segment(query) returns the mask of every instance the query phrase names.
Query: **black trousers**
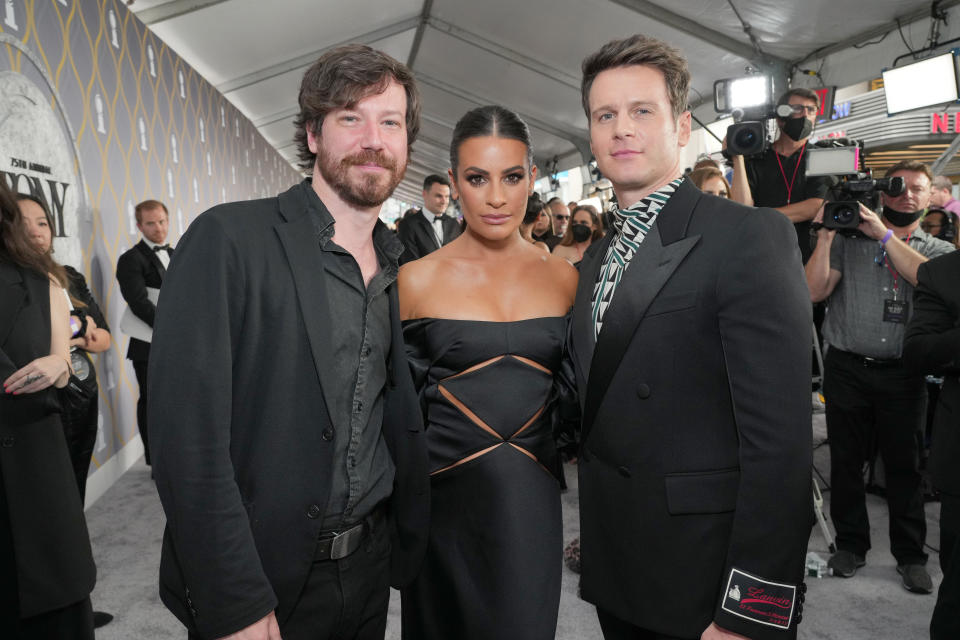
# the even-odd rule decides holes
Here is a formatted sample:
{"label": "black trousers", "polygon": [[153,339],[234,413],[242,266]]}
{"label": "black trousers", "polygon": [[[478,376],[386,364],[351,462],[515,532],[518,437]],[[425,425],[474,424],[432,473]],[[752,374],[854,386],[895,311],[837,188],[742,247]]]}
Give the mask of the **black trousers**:
{"label": "black trousers", "polygon": [[960,495],[941,493],[941,519],[940,564],[944,574],[930,626],[930,640],[952,640],[960,637],[960,573],[960,511]]}
{"label": "black trousers", "polygon": [[597,613],[603,636],[605,640],[695,640],[693,639],[684,639],[673,636],[666,636],[631,624],[598,607]]}
{"label": "black trousers", "polygon": [[94,640],[92,609],[89,597],[71,605],[26,618],[20,617],[19,590],[15,550],[13,544],[12,532],[2,470],[0,468],[0,636],[6,640]]}
{"label": "black trousers", "polygon": [[89,469],[98,429],[98,399],[95,395],[90,401],[82,406],[71,406],[61,397],[61,414],[67,446],[81,498],[83,504],[85,497],[85,490]]}
{"label": "black trousers", "polygon": [[139,430],[143,444],[145,461],[147,465],[151,464],[149,444],[147,412],[148,402],[148,360],[134,360],[132,361],[139,388],[139,397],[137,403],[137,421]]}
{"label": "black trousers", "polygon": [[[389,573],[391,543],[388,522],[385,517],[369,517],[367,522],[371,532],[358,550],[344,559],[315,561],[300,596],[289,612],[277,611],[278,619],[282,620],[280,630],[283,640],[384,640],[390,594]],[[200,640],[199,636],[189,633],[189,640]]]}
{"label": "black trousers", "polygon": [[899,365],[865,366],[860,358],[831,348],[826,356],[824,393],[826,398],[826,419],[831,459],[831,496],[830,515],[835,527],[837,548],[865,556],[871,546],[863,474],[864,463],[877,443],[884,468],[890,525],[889,532],[892,553],[899,564],[926,564],[927,556],[923,549],[926,533],[926,523],[923,505],[919,459],[926,398],[925,378],[908,372]]}

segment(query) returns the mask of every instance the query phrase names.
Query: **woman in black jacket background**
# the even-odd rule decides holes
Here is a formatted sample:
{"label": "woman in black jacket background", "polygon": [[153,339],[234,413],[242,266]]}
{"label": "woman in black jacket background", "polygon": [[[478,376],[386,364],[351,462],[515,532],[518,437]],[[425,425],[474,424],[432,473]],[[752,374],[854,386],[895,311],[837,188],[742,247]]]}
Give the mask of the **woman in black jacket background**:
{"label": "woman in black jacket background", "polygon": [[4,182],[0,180],[0,377],[5,385],[0,397],[0,626],[4,638],[19,639],[55,638],[92,640],[94,636],[89,595],[95,583],[95,571],[87,530],[60,419],[57,389],[65,387],[71,373],[69,362],[69,302],[63,286],[67,283],[66,273],[45,255],[36,251],[23,228],[16,202]]}
{"label": "woman in black jacket background", "polygon": [[[90,291],[84,276],[71,266],[63,265],[68,281],[68,291],[72,305],[70,321],[71,328],[70,355],[73,372],[68,385],[60,392],[61,414],[66,440],[82,502],[85,498],[85,488],[98,427],[98,384],[93,362],[89,354],[102,352],[110,349],[111,339],[106,320]],[[42,199],[34,195],[16,194],[22,222],[28,235],[38,250],[53,261],[53,220],[48,207]]]}

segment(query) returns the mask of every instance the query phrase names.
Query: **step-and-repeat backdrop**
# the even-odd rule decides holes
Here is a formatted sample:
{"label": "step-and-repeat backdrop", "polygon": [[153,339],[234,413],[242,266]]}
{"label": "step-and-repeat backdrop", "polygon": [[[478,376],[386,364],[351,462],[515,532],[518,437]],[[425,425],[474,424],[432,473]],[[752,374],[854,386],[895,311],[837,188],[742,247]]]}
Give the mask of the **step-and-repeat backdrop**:
{"label": "step-and-repeat backdrop", "polygon": [[128,339],[118,328],[125,305],[114,276],[117,257],[138,241],[133,205],[148,198],[163,201],[170,212],[169,241],[174,245],[197,214],[221,202],[273,196],[301,179],[238,110],[142,24],[120,0],[0,0],[0,177],[20,193],[40,193],[51,206],[55,220],[55,259],[84,273],[112,328],[113,348],[96,358],[101,391],[100,424],[88,488],[89,505],[125,470],[141,450],[134,411],[138,390],[133,370],[125,356]]}

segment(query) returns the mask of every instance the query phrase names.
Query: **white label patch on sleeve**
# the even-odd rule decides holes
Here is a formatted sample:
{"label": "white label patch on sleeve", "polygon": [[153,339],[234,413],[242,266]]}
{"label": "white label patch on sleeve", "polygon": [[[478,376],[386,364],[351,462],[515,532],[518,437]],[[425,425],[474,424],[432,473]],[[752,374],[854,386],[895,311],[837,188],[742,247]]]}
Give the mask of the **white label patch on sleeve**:
{"label": "white label patch on sleeve", "polygon": [[738,569],[732,568],[723,599],[722,609],[734,615],[762,624],[785,630],[789,629],[795,608],[796,586],[768,581],[746,573]]}

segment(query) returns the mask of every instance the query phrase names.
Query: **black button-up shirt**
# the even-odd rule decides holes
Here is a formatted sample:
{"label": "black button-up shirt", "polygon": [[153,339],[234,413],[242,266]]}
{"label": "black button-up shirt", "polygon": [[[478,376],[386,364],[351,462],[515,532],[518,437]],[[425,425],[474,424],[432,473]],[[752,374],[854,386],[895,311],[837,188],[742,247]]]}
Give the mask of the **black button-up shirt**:
{"label": "black button-up shirt", "polygon": [[391,326],[387,289],[396,279],[402,244],[380,220],[372,233],[380,269],[366,287],[360,268],[352,255],[334,242],[334,220],[307,180],[306,183],[323,266],[332,330],[331,339],[333,358],[329,365],[334,373],[334,379],[344,382],[333,389],[324,389],[330,404],[328,408],[333,424],[334,465],[330,496],[322,523],[323,529],[333,529],[358,522],[392,492],[395,468],[382,433],[384,388],[387,380],[387,365],[391,344]]}

